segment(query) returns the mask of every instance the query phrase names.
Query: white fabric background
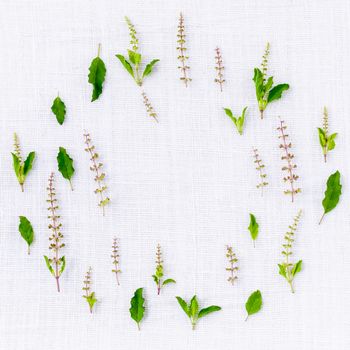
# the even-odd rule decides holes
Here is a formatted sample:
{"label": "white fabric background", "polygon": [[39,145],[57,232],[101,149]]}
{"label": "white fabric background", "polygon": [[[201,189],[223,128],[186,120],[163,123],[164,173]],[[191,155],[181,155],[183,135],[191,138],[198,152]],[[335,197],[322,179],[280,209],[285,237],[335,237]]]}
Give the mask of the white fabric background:
{"label": "white fabric background", "polygon": [[[1,41],[0,146],[1,151],[0,216],[0,348],[8,350],[75,349],[257,349],[344,350],[350,347],[349,325],[350,297],[349,175],[350,81],[349,1],[201,0],[184,1],[38,0],[34,1],[2,0],[0,4]],[[47,179],[52,170],[56,171],[57,189],[66,247],[67,268],[61,279],[62,293],[58,294],[42,257],[48,253],[48,224],[45,199]],[[159,116],[159,125],[146,115],[139,89],[115,58],[115,53],[125,53],[130,41],[123,15],[129,15],[139,34],[140,49],[146,60],[161,59],[154,72],[145,82],[144,88]],[[271,42],[270,71],[277,83],[288,82],[291,87],[282,100],[267,107],[264,121],[259,120],[252,79],[253,67],[259,66],[266,41]],[[284,194],[277,135],[278,114],[285,118],[294,148],[302,192],[293,205]],[[283,235],[299,207],[304,211],[294,247],[295,258],[304,260],[304,269],[295,279],[296,295],[290,293],[286,281],[277,273]],[[84,148],[82,133],[85,128],[89,131],[105,166],[111,202],[104,219],[97,207],[93,178]],[[12,169],[12,134],[18,132],[24,154],[35,149],[37,157],[22,194]],[[179,11],[184,12],[193,83],[186,89],[179,80],[176,44]],[[175,294],[189,299],[196,292],[201,305],[219,304],[224,310],[199,321],[197,331],[192,332],[189,321],[175,300]],[[322,212],[321,202],[327,177],[337,169],[341,171],[344,194],[337,208],[326,216],[321,227],[317,224]],[[88,67],[97,50],[98,43],[102,44],[101,56],[108,69],[102,97],[94,103],[90,103],[91,87],[87,82]],[[323,163],[316,127],[321,125],[323,105],[329,108],[330,130],[339,132],[336,149],[330,153],[328,164]],[[151,275],[154,271],[155,247],[158,242],[163,246],[166,276],[177,279],[177,284],[167,286],[158,298]],[[139,333],[127,310],[133,290],[144,286],[147,312]],[[59,146],[64,146],[75,161],[74,193],[57,171],[56,158]],[[270,185],[262,198],[255,187],[257,180],[251,153],[252,146],[258,147],[265,163]],[[81,291],[83,275],[90,264],[93,268],[93,285],[99,302],[91,317]],[[232,244],[239,258],[239,280],[234,288],[227,283],[225,244]],[[17,229],[19,215],[27,215],[34,227],[36,236],[30,257]],[[113,235],[121,238],[121,286],[117,287],[111,271],[110,247]],[[245,105],[249,106],[244,136],[240,137],[221,109],[226,106],[239,113]],[[227,83],[222,94],[214,81],[214,48],[218,45],[222,49]],[[256,288],[262,291],[264,302],[262,311],[245,322],[245,300]],[[58,125],[49,108],[58,90],[67,107],[67,117],[63,126]],[[250,212],[255,213],[261,229],[255,250],[247,230]]]}

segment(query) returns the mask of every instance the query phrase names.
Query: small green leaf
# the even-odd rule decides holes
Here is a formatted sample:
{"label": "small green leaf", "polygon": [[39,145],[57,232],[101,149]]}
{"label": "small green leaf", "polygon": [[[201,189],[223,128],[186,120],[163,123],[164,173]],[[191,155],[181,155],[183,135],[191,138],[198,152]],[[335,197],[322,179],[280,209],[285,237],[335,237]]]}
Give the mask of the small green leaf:
{"label": "small green leaf", "polygon": [[293,267],[293,268],[291,272],[293,277],[299,272],[301,271],[302,267],[302,260],[299,260]]}
{"label": "small green leaf", "polygon": [[335,133],[331,135],[328,138],[328,150],[333,150],[335,147],[335,141],[334,141],[337,135],[337,133]]}
{"label": "small green leaf", "polygon": [[197,317],[199,307],[196,295],[194,295],[191,300],[190,303],[189,310],[192,317],[192,318],[196,318],[196,315]]}
{"label": "small green leaf", "polygon": [[152,275],[153,278],[155,283],[158,284],[159,283],[159,279],[158,278],[156,275]]}
{"label": "small green leaf", "polygon": [[48,257],[44,255],[44,260],[45,258],[46,265],[52,275],[55,276],[55,273],[50,263],[50,261]]}
{"label": "small green leaf", "polygon": [[141,63],[141,54],[133,51],[132,50],[128,50],[128,53],[130,61],[135,65],[137,65]]}
{"label": "small green leaf", "polygon": [[34,237],[34,233],[33,228],[30,222],[26,217],[22,216],[18,217],[20,218],[19,231],[23,239],[27,242],[28,246],[28,254],[30,254],[30,245],[32,244]]}
{"label": "small green leaf", "polygon": [[106,69],[105,65],[103,61],[100,57],[97,57],[93,59],[89,68],[88,82],[93,85],[93,90],[91,102],[97,100],[102,93],[104,80],[105,82]]}
{"label": "small green leaf", "polygon": [[181,297],[177,296],[176,297],[176,298],[179,304],[188,317],[191,317],[191,314],[188,306],[186,302]]}
{"label": "small green leaf", "polygon": [[64,103],[60,98],[58,95],[54,100],[52,105],[51,108],[52,111],[56,117],[57,121],[60,125],[62,125],[65,119],[66,111],[66,107]]}
{"label": "small green leaf", "polygon": [[62,264],[60,269],[59,271],[59,275],[60,277],[63,272],[64,272],[66,264],[65,256],[62,256],[60,259],[61,264]]}
{"label": "small green leaf", "polygon": [[21,166],[20,161],[16,154],[12,153],[11,152],[13,159],[13,167],[17,178],[20,182],[20,174],[21,176],[20,172]]}
{"label": "small green leaf", "polygon": [[143,78],[147,76],[152,72],[153,68],[153,67],[159,60],[160,59],[155,59],[153,60],[148,64],[146,66],[143,73]]}
{"label": "small green leaf", "polygon": [[253,80],[255,84],[256,92],[256,96],[258,100],[262,99],[263,98],[265,93],[264,86],[264,82],[263,75],[260,69],[259,68],[255,68],[254,71],[254,75]]}
{"label": "small green leaf", "polygon": [[175,283],[177,282],[173,279],[170,278],[165,280],[164,281],[162,284],[163,286],[170,283]]}
{"label": "small green leaf", "polygon": [[[73,160],[67,153],[65,148],[61,147],[59,147],[59,152],[57,156],[58,168],[62,175],[65,179],[69,180],[69,181],[71,185],[71,179],[73,175],[75,170],[73,166]],[[71,186],[72,190],[74,189]]]}
{"label": "small green leaf", "polygon": [[116,56],[120,61],[124,67],[129,73],[134,79],[134,74],[133,69],[129,62],[127,61],[123,55],[117,54]]}
{"label": "small green leaf", "polygon": [[252,214],[250,214],[250,223],[248,227],[248,229],[250,232],[252,240],[255,241],[257,239],[259,231],[259,226],[254,215]]}
{"label": "small green leaf", "polygon": [[319,137],[319,141],[321,146],[324,147],[326,146],[327,142],[325,133],[323,129],[319,128],[316,129],[318,129]]}
{"label": "small green leaf", "polygon": [[199,318],[203,317],[213,312],[215,312],[221,310],[221,307],[213,305],[211,306],[210,306],[206,308],[201,309],[198,315],[198,319]]}
{"label": "small green leaf", "polygon": [[32,168],[33,163],[35,158],[35,152],[30,152],[25,161],[24,162],[23,173],[25,177],[26,177],[29,172]]}
{"label": "small green leaf", "polygon": [[268,94],[268,100],[267,98],[268,103],[280,99],[282,95],[283,91],[288,90],[289,88],[289,84],[279,84],[271,89]]}
{"label": "small green leaf", "polygon": [[247,318],[245,319],[248,319],[248,315],[249,316],[258,312],[259,312],[262,306],[262,296],[260,291],[258,290],[257,290],[250,295],[245,305],[246,310],[248,314]]}
{"label": "small green leaf", "polygon": [[143,288],[139,288],[135,291],[134,295],[131,300],[131,306],[129,310],[130,312],[131,318],[137,323],[139,330],[140,328],[140,323],[143,318],[145,309],[144,304],[145,299],[144,299],[142,294],[143,292]]}
{"label": "small green leaf", "polygon": [[87,301],[89,305],[90,311],[91,313],[94,305],[97,301],[97,299],[95,297],[95,292],[92,292],[91,294],[87,296],[83,296]]}
{"label": "small green leaf", "polygon": [[282,276],[287,279],[287,273],[286,268],[284,264],[278,264],[279,268],[279,274]]}
{"label": "small green leaf", "polygon": [[337,205],[339,201],[341,193],[342,186],[340,182],[340,174],[337,170],[334,174],[330,175],[327,181],[327,187],[325,192],[325,196],[322,202],[323,208],[324,208],[324,212],[319,223],[319,224],[322,222],[324,215],[334,209]]}

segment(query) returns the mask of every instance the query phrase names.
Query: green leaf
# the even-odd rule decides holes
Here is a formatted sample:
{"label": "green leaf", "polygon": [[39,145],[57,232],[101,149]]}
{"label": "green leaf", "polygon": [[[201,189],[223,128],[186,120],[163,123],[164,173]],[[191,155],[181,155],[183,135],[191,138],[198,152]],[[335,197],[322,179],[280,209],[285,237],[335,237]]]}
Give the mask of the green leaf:
{"label": "green leaf", "polygon": [[60,258],[61,264],[62,264],[60,269],[59,271],[59,275],[60,277],[63,272],[64,272],[66,264],[65,256],[63,256]]}
{"label": "green leaf", "polygon": [[250,230],[251,237],[253,240],[254,242],[257,238],[259,230],[259,226],[254,215],[252,214],[250,214],[250,225],[248,227],[249,232]]}
{"label": "green leaf", "polygon": [[153,278],[155,283],[158,284],[159,283],[159,279],[156,275],[152,275]]}
{"label": "green leaf", "polygon": [[73,166],[73,160],[67,153],[65,148],[61,147],[59,147],[59,152],[57,156],[58,168],[58,169],[61,173],[63,177],[71,182],[71,179],[73,175],[75,170]]}
{"label": "green leaf", "polygon": [[293,267],[292,271],[291,271],[292,273],[293,278],[297,273],[301,271],[302,267],[302,260],[299,260]]}
{"label": "green leaf", "polygon": [[155,59],[153,60],[148,64],[146,66],[143,73],[143,78],[147,76],[152,72],[153,68],[153,67],[159,60],[160,59]]}
{"label": "green leaf", "polygon": [[52,111],[56,117],[57,121],[60,125],[62,125],[65,119],[66,111],[66,107],[64,103],[60,98],[58,95],[54,100],[52,105],[51,108]]}
{"label": "green leaf", "polygon": [[273,84],[273,77],[269,77],[264,87],[264,88],[265,91],[269,91],[271,88]]}
{"label": "green leaf", "polygon": [[95,101],[102,93],[103,85],[105,78],[106,73],[106,69],[105,65],[103,61],[100,57],[97,57],[93,59],[89,68],[88,82],[93,85],[93,90],[91,102]]}
{"label": "green leaf", "polygon": [[135,65],[137,65],[141,63],[141,54],[133,51],[132,50],[128,50],[128,53],[130,61]]}
{"label": "green leaf", "polygon": [[325,133],[323,129],[319,128],[317,128],[318,130],[319,136],[319,140],[321,147],[325,147],[327,143],[327,141]]}
{"label": "green leaf", "polygon": [[50,261],[48,257],[44,255],[44,260],[45,258],[46,265],[52,275],[55,276],[55,273],[50,263]]}
{"label": "green leaf", "polygon": [[279,268],[279,274],[282,276],[287,279],[287,273],[286,268],[284,264],[278,264]]}
{"label": "green leaf", "polygon": [[247,318],[251,315],[256,313],[259,312],[262,306],[262,296],[260,291],[258,290],[257,290],[250,295],[245,305],[246,310],[248,314]]}
{"label": "green leaf", "polygon": [[97,301],[97,299],[95,297],[95,292],[92,292],[91,294],[87,296],[83,296],[87,301],[89,305],[90,309],[90,311],[91,313],[94,305]]}
{"label": "green leaf", "polygon": [[177,296],[176,297],[176,298],[179,304],[188,317],[191,317],[191,314],[188,306],[186,302],[181,297]]}
{"label": "green leaf", "polygon": [[17,178],[20,182],[20,178],[21,174],[20,175],[21,170],[21,166],[20,161],[16,154],[12,153],[11,152],[13,159],[13,167]]}
{"label": "green leaf", "polygon": [[123,55],[117,54],[116,56],[120,61],[124,67],[129,73],[134,79],[134,74],[133,69],[129,62],[127,61]]}
{"label": "green leaf", "polygon": [[341,193],[342,186],[340,183],[340,174],[337,170],[334,174],[330,175],[327,181],[327,187],[325,192],[325,196],[322,202],[322,204],[324,209],[324,213],[319,223],[321,223],[324,216],[327,213],[334,209],[337,205],[339,201]]}
{"label": "green leaf", "polygon": [[131,306],[129,310],[130,312],[131,318],[137,323],[139,330],[140,328],[139,324],[143,318],[145,309],[144,304],[145,299],[144,299],[142,294],[143,292],[143,288],[139,288],[135,291],[134,295],[131,300]]}
{"label": "green leaf", "polygon": [[259,100],[264,97],[265,92],[264,85],[263,75],[260,69],[259,68],[255,68],[254,71],[254,75],[253,80],[255,84],[256,92],[256,96],[258,100]]}
{"label": "green leaf", "polygon": [[35,152],[30,152],[25,161],[24,162],[23,172],[24,176],[28,176],[27,175],[32,168],[33,163],[35,158]]}
{"label": "green leaf", "polygon": [[33,228],[30,222],[26,217],[22,216],[18,217],[20,218],[19,231],[23,239],[27,242],[28,246],[28,254],[30,254],[30,252],[29,248],[33,241],[34,237],[34,233]]}
{"label": "green leaf", "polygon": [[198,319],[199,318],[203,317],[213,312],[215,312],[221,310],[221,307],[213,305],[211,306],[210,306],[206,308],[201,309],[198,315]]}
{"label": "green leaf", "polygon": [[196,295],[194,295],[191,300],[190,303],[189,310],[192,317],[192,318],[196,318],[196,315],[197,317],[199,307]]}
{"label": "green leaf", "polygon": [[173,279],[170,278],[165,280],[164,281],[162,284],[163,286],[170,283],[175,283],[177,282]]}
{"label": "green leaf", "polygon": [[337,135],[337,133],[335,133],[331,135],[328,138],[328,144],[327,146],[328,150],[333,150],[335,147],[335,141],[334,141]]}
{"label": "green leaf", "polygon": [[282,95],[283,91],[288,90],[289,88],[289,84],[280,84],[276,86],[269,91],[267,102],[268,100],[268,104],[269,103],[276,100],[280,99]]}

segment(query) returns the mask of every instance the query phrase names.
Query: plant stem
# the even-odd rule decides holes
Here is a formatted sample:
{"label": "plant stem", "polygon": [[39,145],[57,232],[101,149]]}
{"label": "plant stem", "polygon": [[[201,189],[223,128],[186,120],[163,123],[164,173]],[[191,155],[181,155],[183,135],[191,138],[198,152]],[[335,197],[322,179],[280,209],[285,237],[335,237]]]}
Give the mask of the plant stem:
{"label": "plant stem", "polygon": [[290,286],[292,294],[293,293],[295,293],[294,287],[293,286],[292,281],[288,281],[288,282]]}
{"label": "plant stem", "polygon": [[263,118],[264,110],[260,110],[260,117],[262,121]]}
{"label": "plant stem", "polygon": [[137,322],[137,326],[139,331],[140,331],[140,326],[139,322]]}
{"label": "plant stem", "polygon": [[101,43],[99,43],[98,46],[98,58],[100,55],[101,47]]}
{"label": "plant stem", "polygon": [[20,184],[21,190],[21,192],[24,192],[24,184],[22,183]]}
{"label": "plant stem", "polygon": [[30,254],[30,246],[28,244],[28,250],[27,251],[29,256]]}
{"label": "plant stem", "polygon": [[56,279],[57,291],[60,292],[60,291],[59,276],[56,276],[55,279]]}
{"label": "plant stem", "polygon": [[72,191],[74,190],[72,184],[71,180],[69,178],[69,181],[70,187]]}
{"label": "plant stem", "polygon": [[324,212],[319,222],[319,226],[320,225],[325,215],[325,212]]}
{"label": "plant stem", "polygon": [[245,323],[248,319],[249,315],[249,313],[245,319]]}

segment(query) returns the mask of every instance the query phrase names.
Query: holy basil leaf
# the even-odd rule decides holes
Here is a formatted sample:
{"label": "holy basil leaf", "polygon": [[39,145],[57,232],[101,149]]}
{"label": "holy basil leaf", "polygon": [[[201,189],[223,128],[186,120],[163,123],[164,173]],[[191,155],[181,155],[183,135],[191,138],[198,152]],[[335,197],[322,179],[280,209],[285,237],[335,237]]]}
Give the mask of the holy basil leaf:
{"label": "holy basil leaf", "polygon": [[12,154],[13,162],[13,166],[17,179],[18,177],[19,183],[20,181],[20,168],[21,166],[20,161],[16,154],[12,153],[10,154]]}
{"label": "holy basil leaf", "polygon": [[123,55],[117,54],[116,56],[120,61],[124,67],[129,73],[134,79],[134,74],[133,69],[129,62],[127,61]]}
{"label": "holy basil leaf", "polygon": [[319,140],[320,144],[322,147],[326,147],[327,143],[327,141],[325,133],[323,129],[319,128],[317,128],[318,130],[319,136]]}
{"label": "holy basil leaf", "polygon": [[72,190],[73,190],[71,179],[73,175],[75,170],[73,166],[73,160],[67,153],[65,148],[61,147],[59,147],[59,152],[57,156],[58,168],[62,175],[65,179],[69,180],[70,185]]}
{"label": "holy basil leaf", "polygon": [[130,61],[135,65],[137,65],[141,63],[141,54],[133,51],[132,50],[128,50],[128,53]]}
{"label": "holy basil leaf", "polygon": [[143,78],[147,76],[152,72],[153,68],[153,67],[159,60],[160,59],[155,59],[153,60],[148,64],[146,66],[143,73]]}
{"label": "holy basil leaf", "polygon": [[262,306],[262,296],[260,291],[258,290],[257,290],[250,295],[245,305],[246,310],[248,314],[246,320],[247,320],[249,316],[258,312],[259,312]]}
{"label": "holy basil leaf", "polygon": [[176,298],[179,304],[188,317],[191,317],[191,313],[190,312],[187,304],[181,297],[177,296],[176,297]]}
{"label": "holy basil leaf", "polygon": [[192,317],[193,318],[195,318],[198,312],[199,307],[196,295],[194,295],[191,300],[190,303],[190,305],[189,310]]}
{"label": "holy basil leaf", "polygon": [[279,268],[279,274],[284,277],[287,278],[287,274],[286,267],[284,264],[278,264]]}
{"label": "holy basil leaf", "polygon": [[30,152],[25,161],[24,162],[23,172],[24,176],[26,176],[32,168],[33,163],[35,158],[35,152]]}
{"label": "holy basil leaf", "polygon": [[199,318],[203,317],[213,312],[215,312],[221,310],[221,307],[213,305],[211,306],[210,306],[206,308],[201,309],[198,315],[198,319]]}
{"label": "holy basil leaf", "polygon": [[143,288],[139,288],[135,291],[134,295],[131,300],[131,306],[129,310],[130,312],[131,317],[137,324],[139,330],[140,328],[140,323],[143,318],[145,309],[144,304],[145,299],[144,299],[142,294],[143,292]]}
{"label": "holy basil leaf", "polygon": [[61,267],[59,271],[59,276],[64,272],[66,264],[65,256],[62,256],[60,259]]}
{"label": "holy basil leaf", "polygon": [[289,84],[280,84],[272,88],[269,92],[267,102],[268,100],[268,103],[272,102],[272,101],[280,99],[282,95],[283,91],[288,90],[289,88]]}
{"label": "holy basil leaf", "polygon": [[324,212],[320,220],[319,224],[322,222],[324,215],[334,209],[337,205],[339,201],[341,193],[342,186],[340,182],[340,174],[337,170],[334,174],[330,175],[327,181],[327,187],[325,192],[325,196],[322,202],[323,208],[324,208]]}
{"label": "holy basil leaf", "polygon": [[64,103],[60,98],[58,95],[54,100],[52,105],[51,108],[52,111],[56,117],[57,121],[60,125],[62,125],[65,119],[66,111],[66,107]]}
{"label": "holy basil leaf", "polygon": [[259,68],[255,68],[254,71],[254,75],[253,80],[255,84],[256,90],[256,96],[258,100],[264,97],[265,92],[264,88],[264,84],[263,75],[260,69]]}
{"label": "holy basil leaf", "polygon": [[170,283],[175,283],[177,282],[173,279],[169,278],[169,279],[164,280],[162,284],[163,286]]}
{"label": "holy basil leaf", "polygon": [[34,237],[34,231],[32,226],[30,222],[26,217],[22,216],[18,217],[20,218],[19,231],[23,239],[27,242],[28,248],[28,256],[30,253],[30,245],[32,244]]}
{"label": "holy basil leaf", "polygon": [[252,214],[250,214],[250,223],[248,227],[248,229],[250,232],[252,240],[255,241],[257,239],[259,231],[259,225],[256,220],[255,216]]}
{"label": "holy basil leaf", "polygon": [[89,68],[88,82],[93,85],[93,90],[91,102],[97,100],[102,93],[104,80],[105,82],[106,69],[105,65],[103,61],[100,57],[97,57],[93,59]]}
{"label": "holy basil leaf", "polygon": [[51,265],[50,260],[47,256],[44,255],[44,260],[45,258],[46,265],[52,275],[55,276],[55,273]]}
{"label": "holy basil leaf", "polygon": [[292,273],[293,278],[297,273],[301,271],[302,267],[302,260],[300,260],[293,266]]}

